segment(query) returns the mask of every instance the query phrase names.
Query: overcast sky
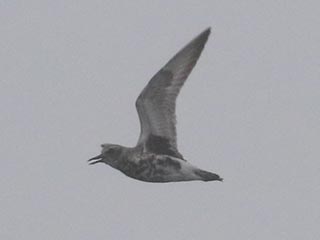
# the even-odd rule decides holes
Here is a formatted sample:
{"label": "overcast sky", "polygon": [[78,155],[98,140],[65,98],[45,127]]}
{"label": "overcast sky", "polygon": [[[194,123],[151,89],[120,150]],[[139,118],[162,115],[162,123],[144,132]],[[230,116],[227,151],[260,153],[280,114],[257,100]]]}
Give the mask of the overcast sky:
{"label": "overcast sky", "polygon": [[[123,239],[142,240],[175,239],[192,240],[196,239],[281,240],[320,239],[320,40],[320,4],[316,1],[109,1],[104,0],[80,1],[0,1],[0,154],[1,158],[0,179],[0,238],[8,240],[73,239],[82,240]],[[195,182],[155,184],[136,181],[105,165],[88,166],[86,160],[98,154],[102,143],[115,143],[134,147],[139,135],[139,124],[134,101],[148,81],[177,51],[208,26],[212,26],[212,33],[199,61],[180,94],[177,108],[179,149],[186,159],[200,167],[217,173],[224,178],[224,182]]]}

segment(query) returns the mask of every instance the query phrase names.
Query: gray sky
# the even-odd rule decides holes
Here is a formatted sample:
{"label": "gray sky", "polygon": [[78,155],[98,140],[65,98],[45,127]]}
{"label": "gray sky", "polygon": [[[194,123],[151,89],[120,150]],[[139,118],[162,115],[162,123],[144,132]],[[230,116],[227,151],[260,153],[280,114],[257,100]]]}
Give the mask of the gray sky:
{"label": "gray sky", "polygon": [[[320,4],[315,1],[122,1],[11,1],[0,1],[0,132],[1,177],[0,182],[0,238],[8,240],[34,239],[131,239],[135,240],[154,239],[257,239],[261,240],[280,239],[319,239],[320,233],[320,163],[320,78]],[[105,165],[88,166],[85,160],[100,153],[100,143],[117,143],[128,146],[134,146],[139,136],[139,124],[134,101],[149,79],[183,46],[208,26],[212,26],[212,34],[199,61],[178,98],[178,141],[180,152],[195,165],[216,172],[224,178],[225,182],[197,182],[153,184],[136,181]]]}

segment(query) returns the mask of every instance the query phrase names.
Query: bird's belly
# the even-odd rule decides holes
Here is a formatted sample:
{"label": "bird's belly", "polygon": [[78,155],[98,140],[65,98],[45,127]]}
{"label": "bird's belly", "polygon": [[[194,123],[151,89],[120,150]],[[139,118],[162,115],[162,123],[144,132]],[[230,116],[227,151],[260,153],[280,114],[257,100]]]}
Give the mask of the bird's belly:
{"label": "bird's belly", "polygon": [[129,164],[131,165],[121,171],[128,176],[142,181],[151,182],[174,182],[181,181],[202,180],[198,175],[194,173],[195,167],[185,161],[175,158],[163,155],[159,155],[149,159],[142,159],[135,163]]}

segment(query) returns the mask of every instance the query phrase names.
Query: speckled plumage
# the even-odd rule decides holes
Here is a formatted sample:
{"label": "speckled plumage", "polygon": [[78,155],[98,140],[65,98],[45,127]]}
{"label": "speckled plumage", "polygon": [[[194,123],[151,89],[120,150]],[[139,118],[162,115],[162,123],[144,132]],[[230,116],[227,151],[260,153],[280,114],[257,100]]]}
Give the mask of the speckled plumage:
{"label": "speckled plumage", "polygon": [[210,33],[210,28],[203,32],[188,44],[173,57],[149,82],[139,96],[136,102],[136,106],[139,116],[141,127],[141,133],[137,145],[132,148],[125,147],[113,144],[103,144],[101,154],[89,160],[90,164],[102,162],[109,165],[114,168],[119,170],[129,177],[139,180],[149,182],[173,182],[198,180],[207,181],[222,180],[219,175],[198,168],[187,162],[179,152],[177,147],[176,130],[176,118],[175,113],[176,99],[185,81],[195,65],[202,51]]}

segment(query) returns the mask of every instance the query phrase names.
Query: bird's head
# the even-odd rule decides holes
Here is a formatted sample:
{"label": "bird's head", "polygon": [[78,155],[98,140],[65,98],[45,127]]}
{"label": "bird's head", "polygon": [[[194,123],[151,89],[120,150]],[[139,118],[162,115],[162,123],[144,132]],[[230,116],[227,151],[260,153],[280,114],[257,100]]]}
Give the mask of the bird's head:
{"label": "bird's head", "polygon": [[118,145],[112,144],[103,144],[101,145],[102,149],[101,154],[90,159],[88,161],[90,165],[102,162],[103,163],[105,163],[109,165],[113,165],[118,159],[122,152],[122,147]]}

